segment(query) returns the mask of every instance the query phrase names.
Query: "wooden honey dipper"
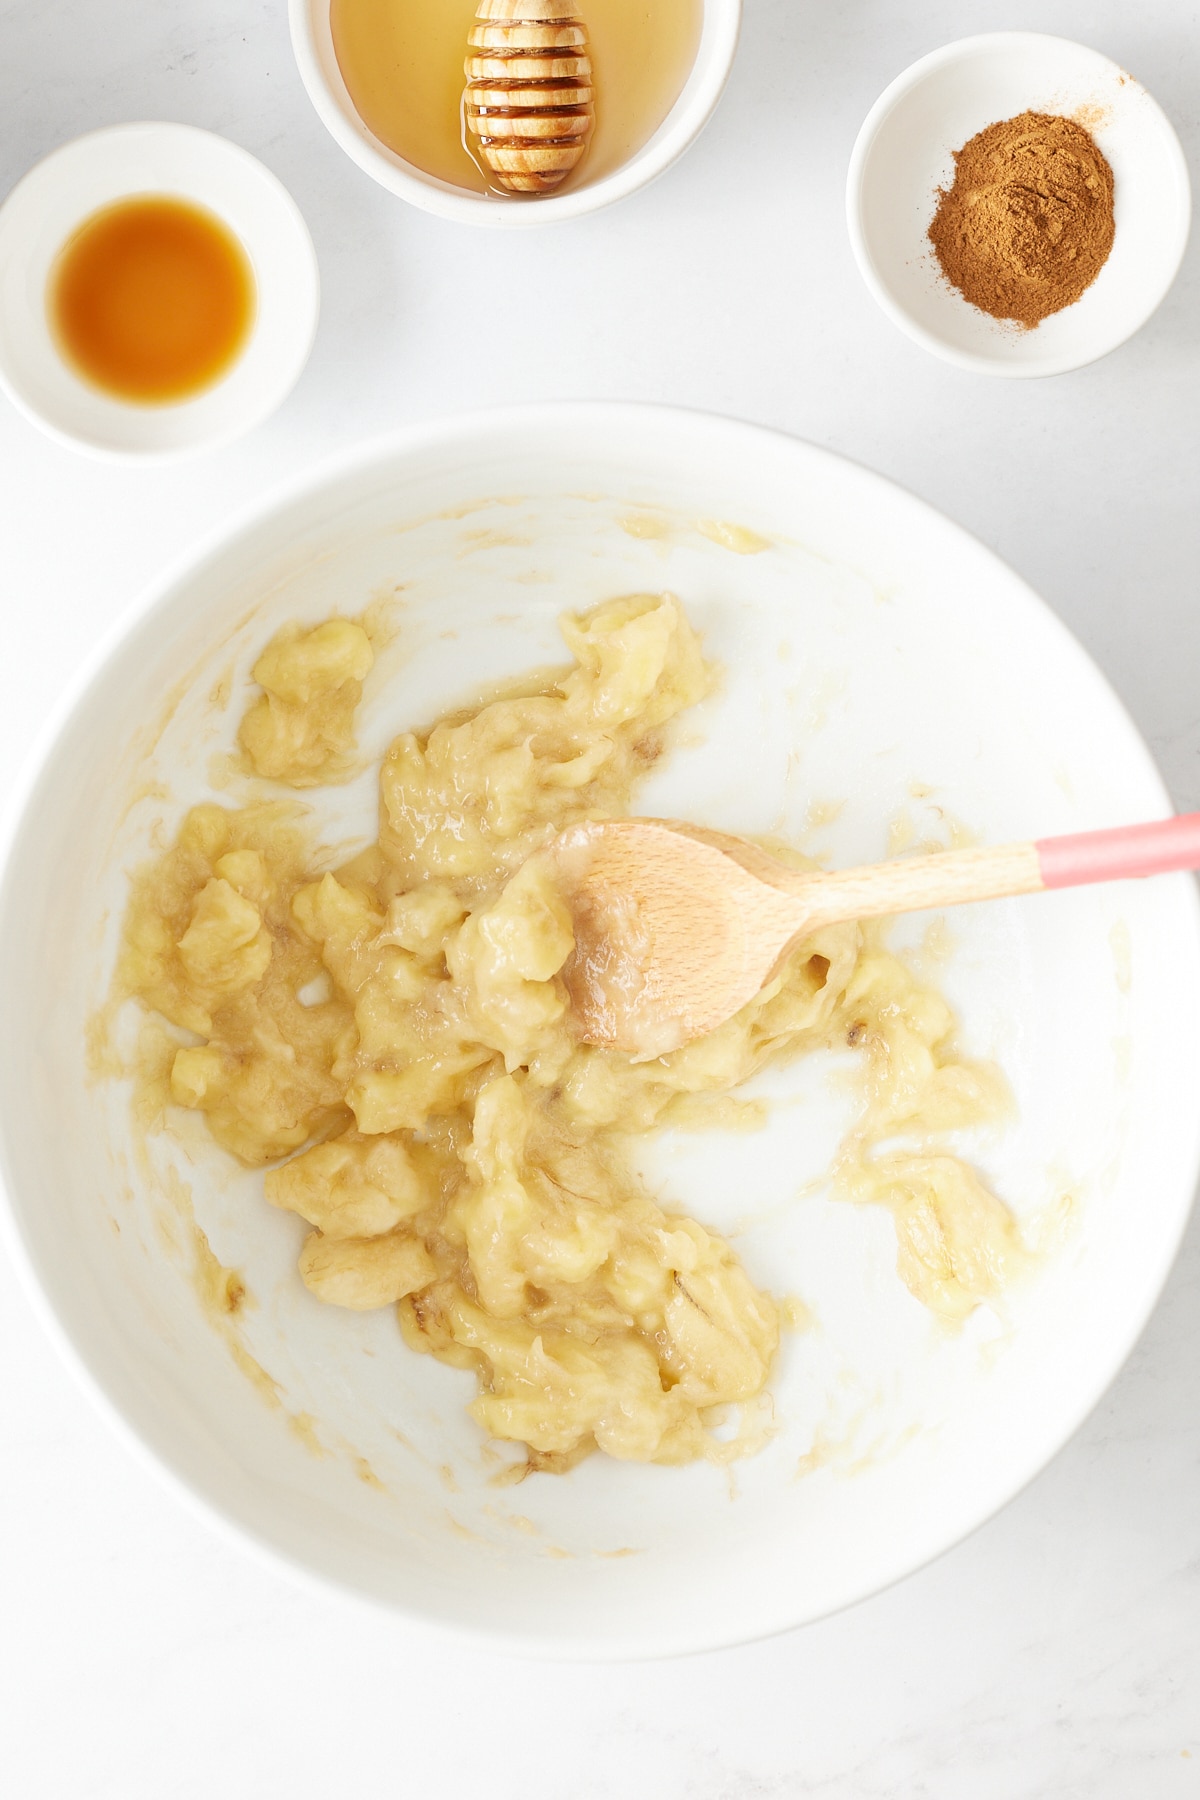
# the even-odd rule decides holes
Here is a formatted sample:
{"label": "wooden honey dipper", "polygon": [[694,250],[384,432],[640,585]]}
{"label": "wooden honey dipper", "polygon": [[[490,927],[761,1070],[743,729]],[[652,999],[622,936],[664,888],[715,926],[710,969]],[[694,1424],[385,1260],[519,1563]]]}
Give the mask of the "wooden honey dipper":
{"label": "wooden honey dipper", "polygon": [[563,973],[581,1037],[648,1061],[718,1027],[754,997],[795,944],[825,925],[1200,866],[1200,813],[1157,822],[1002,846],[946,851],[901,861],[830,872],[789,868],[749,841],[653,818],[587,823],[570,828],[548,847],[573,920],[575,947]]}
{"label": "wooden honey dipper", "polygon": [[555,189],[580,162],[594,123],[592,73],[586,31],[570,0],[480,0],[464,66],[467,82],[463,98],[464,129],[468,147],[502,189],[514,193],[542,193]]}

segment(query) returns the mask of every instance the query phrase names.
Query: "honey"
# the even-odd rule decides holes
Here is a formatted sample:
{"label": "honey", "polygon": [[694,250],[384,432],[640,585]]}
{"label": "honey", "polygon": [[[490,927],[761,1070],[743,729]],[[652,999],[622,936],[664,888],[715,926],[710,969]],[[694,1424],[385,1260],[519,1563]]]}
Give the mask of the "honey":
{"label": "honey", "polygon": [[248,257],[234,234],[209,210],[167,195],[138,195],[91,214],[64,245],[51,273],[47,298],[51,328],[65,360],[84,380],[123,401],[151,405],[184,401],[211,386],[229,370],[246,343],[256,310],[256,287]]}
{"label": "honey", "polygon": [[[428,175],[478,194],[496,187],[465,146],[462,111],[465,58],[479,0],[331,0],[331,27],[338,64],[353,104],[366,125],[383,144]],[[622,166],[653,136],[677,100],[694,62],[702,25],[703,0],[577,0],[592,66],[595,121],[584,157],[555,191],[595,182]]]}

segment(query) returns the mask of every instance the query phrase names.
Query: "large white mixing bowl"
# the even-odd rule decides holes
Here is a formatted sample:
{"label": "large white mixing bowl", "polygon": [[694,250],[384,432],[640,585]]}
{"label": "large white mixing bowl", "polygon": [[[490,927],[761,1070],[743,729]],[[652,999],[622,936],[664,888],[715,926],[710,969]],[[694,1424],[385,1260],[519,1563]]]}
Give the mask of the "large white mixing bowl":
{"label": "large white mixing bowl", "polygon": [[[891,1582],[959,1539],[1028,1481],[1079,1424],[1127,1355],[1157,1297],[1185,1222],[1198,1165],[1200,946],[1194,885],[1183,876],[968,909],[949,920],[953,946],[934,971],[958,1008],[967,1049],[999,1058],[1015,1090],[1011,1120],[962,1143],[1042,1244],[1032,1275],[957,1333],[938,1325],[898,1283],[890,1218],[828,1198],[821,1179],[855,1104],[850,1051],[800,1063],[760,1084],[776,1101],[763,1132],[664,1138],[647,1161],[659,1191],[733,1236],[754,1279],[807,1305],[811,1326],[788,1337],[773,1382],[776,1430],[759,1454],[734,1468],[645,1469],[593,1458],[565,1477],[496,1485],[497,1462],[465,1414],[473,1379],[406,1350],[389,1312],[360,1316],[317,1305],[294,1271],[302,1223],[263,1204],[260,1175],[233,1169],[189,1118],[141,1151],[121,1085],[88,1072],[87,1024],[105,996],[128,870],[208,785],[213,755],[231,745],[256,650],[279,625],[393,594],[398,633],[370,681],[361,740],[374,756],[401,726],[424,722],[500,677],[562,658],[555,613],[626,590],[679,593],[726,677],[642,797],[644,808],[735,830],[782,829],[833,862],[881,855],[891,826],[942,839],[955,819],[991,841],[1162,815],[1163,785],[1124,711],[1078,646],[1011,572],[946,520],[887,483],[815,448],[738,423],[650,408],[570,405],[420,427],[340,461],[185,562],[123,623],[64,705],[33,764],[8,833],[0,898],[0,1125],[13,1235],[54,1334],[125,1431],[207,1512],[286,1564],[427,1621],[533,1653],[617,1658],[711,1647],[808,1621]],[[190,1207],[221,1262],[240,1271],[251,1299],[231,1321],[199,1296]],[[314,798],[325,840],[373,831],[374,773]]]}

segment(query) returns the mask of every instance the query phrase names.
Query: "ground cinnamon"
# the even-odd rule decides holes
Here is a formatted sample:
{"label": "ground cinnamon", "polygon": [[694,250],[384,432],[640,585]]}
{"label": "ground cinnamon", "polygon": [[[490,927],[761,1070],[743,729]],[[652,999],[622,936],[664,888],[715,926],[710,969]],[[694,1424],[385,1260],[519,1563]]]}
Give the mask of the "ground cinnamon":
{"label": "ground cinnamon", "polygon": [[1072,118],[1031,112],[986,127],[955,153],[955,178],[952,187],[940,191],[938,210],[928,233],[945,277],[972,304],[991,316],[1030,328],[1078,300],[1106,263],[1114,237],[1114,183],[1111,167],[1089,132]]}

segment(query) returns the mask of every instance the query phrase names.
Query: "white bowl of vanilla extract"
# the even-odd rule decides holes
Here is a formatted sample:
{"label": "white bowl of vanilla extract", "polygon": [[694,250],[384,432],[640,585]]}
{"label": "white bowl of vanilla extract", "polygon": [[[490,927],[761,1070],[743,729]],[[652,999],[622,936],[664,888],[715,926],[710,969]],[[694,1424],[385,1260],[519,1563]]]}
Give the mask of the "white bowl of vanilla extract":
{"label": "white bowl of vanilla extract", "polygon": [[720,99],[736,53],[743,0],[437,0],[289,0],[292,42],[301,77],[319,117],[344,151],[381,185],[414,205],[459,222],[502,228],[529,228],[592,213],[640,189],[665,171],[698,136]]}
{"label": "white bowl of vanilla extract", "polygon": [[272,173],[239,147],[211,133],[178,124],[144,122],[98,131],[58,148],[26,175],[0,208],[0,383],[16,406],[54,439],[103,458],[161,461],[216,447],[244,434],[276,410],[297,381],[313,343],[319,308],[319,280],[313,244],[296,205]]}

